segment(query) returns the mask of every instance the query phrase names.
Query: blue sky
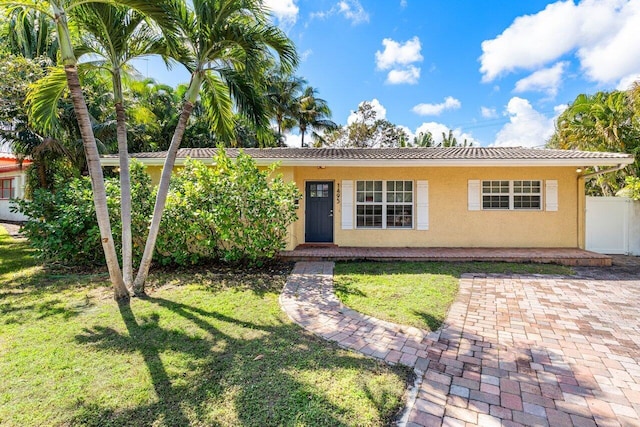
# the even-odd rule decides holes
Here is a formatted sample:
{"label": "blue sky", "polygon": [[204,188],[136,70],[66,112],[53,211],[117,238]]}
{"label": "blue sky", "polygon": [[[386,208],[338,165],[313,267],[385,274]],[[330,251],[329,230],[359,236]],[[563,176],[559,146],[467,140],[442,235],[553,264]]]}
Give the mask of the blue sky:
{"label": "blue sky", "polygon": [[[542,146],[553,131],[553,119],[579,94],[627,87],[640,76],[640,0],[527,1],[467,0],[444,1],[404,0],[264,0],[272,11],[273,19],[295,43],[302,60],[297,73],[319,90],[320,96],[329,102],[335,123],[346,124],[350,114],[363,101],[373,102],[381,116],[405,128],[412,135],[422,130],[430,130],[438,140],[442,131],[452,128],[459,140],[466,138],[477,145]],[[139,66],[141,73],[173,85],[188,81],[188,75],[177,67],[167,73],[155,59]],[[287,142],[295,146],[297,139],[294,129]]]}

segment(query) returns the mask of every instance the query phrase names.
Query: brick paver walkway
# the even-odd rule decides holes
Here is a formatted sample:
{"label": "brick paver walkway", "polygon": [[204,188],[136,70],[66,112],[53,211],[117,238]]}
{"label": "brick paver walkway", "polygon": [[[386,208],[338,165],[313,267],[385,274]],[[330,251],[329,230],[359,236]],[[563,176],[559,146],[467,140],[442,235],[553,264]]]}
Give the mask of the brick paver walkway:
{"label": "brick paver walkway", "polygon": [[[419,335],[407,339],[416,350],[424,373],[415,401],[410,402],[407,426],[522,426],[640,426],[640,276],[637,268],[625,269],[581,269],[576,277],[469,275],[460,280],[460,292],[440,333],[425,335],[418,346]],[[340,305],[333,294],[331,284],[332,263],[299,263],[281,298],[283,307],[295,322],[350,349],[365,343],[360,350],[381,358],[385,353],[384,346],[377,346],[372,352],[369,346],[382,331],[364,325],[369,318],[362,316],[358,322],[350,320],[356,314]],[[354,332],[358,330],[358,345],[350,345]]]}
{"label": "brick paver walkway", "polygon": [[384,360],[391,363],[398,363],[412,367],[422,373],[428,365],[428,349],[425,343],[435,343],[439,338],[439,333],[432,333],[413,327],[398,325],[361,314],[341,304],[333,292],[333,262],[297,262],[295,267],[280,297],[280,305],[292,320],[306,329],[328,340],[335,341],[342,347],[358,351],[364,354]]}

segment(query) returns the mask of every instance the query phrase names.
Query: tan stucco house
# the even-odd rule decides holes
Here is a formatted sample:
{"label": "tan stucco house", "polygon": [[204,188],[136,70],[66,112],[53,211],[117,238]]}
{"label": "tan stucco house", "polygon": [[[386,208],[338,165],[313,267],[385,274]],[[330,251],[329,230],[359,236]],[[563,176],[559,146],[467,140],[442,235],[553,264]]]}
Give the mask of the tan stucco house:
{"label": "tan stucco house", "polygon": [[[468,247],[585,248],[585,168],[596,165],[603,171],[621,168],[633,162],[633,157],[628,154],[519,148],[453,147],[445,148],[332,149],[295,148],[243,149],[261,165],[279,164],[279,171],[287,181],[295,181],[303,196],[300,201],[298,219],[290,228],[287,249],[292,249],[301,244],[322,243],[356,247]],[[145,165],[156,183],[159,179],[165,152],[132,154]],[[180,149],[176,163],[178,168],[188,157],[211,163],[217,149]],[[109,156],[102,159],[104,166],[117,166],[117,157]],[[231,157],[237,156],[238,149],[227,149]]]}
{"label": "tan stucco house", "polygon": [[24,190],[26,182],[26,168],[31,164],[31,160],[25,159],[20,163],[14,154],[4,153],[0,153],[0,220],[9,221],[24,221],[28,217],[16,212],[11,212],[10,208],[12,203],[12,199],[24,197]]}

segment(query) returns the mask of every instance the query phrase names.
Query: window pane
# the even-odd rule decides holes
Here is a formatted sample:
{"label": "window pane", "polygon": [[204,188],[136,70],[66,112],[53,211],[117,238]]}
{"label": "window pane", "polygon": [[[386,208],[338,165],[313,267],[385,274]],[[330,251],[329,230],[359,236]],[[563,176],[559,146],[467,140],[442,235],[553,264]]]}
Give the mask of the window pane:
{"label": "window pane", "polygon": [[540,209],[541,205],[541,197],[537,195],[528,195],[526,196],[514,196],[514,209]]}
{"label": "window pane", "polygon": [[365,227],[382,228],[382,206],[370,205],[358,205],[357,208],[357,218],[356,222],[358,227]]}
{"label": "window pane", "polygon": [[365,187],[365,185],[364,181],[357,181],[357,191],[364,191]]}
{"label": "window pane", "polygon": [[412,228],[412,217],[413,205],[388,205],[386,210],[387,214],[387,228]]}
{"label": "window pane", "polygon": [[482,199],[483,201],[483,209],[509,209],[509,196],[490,196],[484,195]]}

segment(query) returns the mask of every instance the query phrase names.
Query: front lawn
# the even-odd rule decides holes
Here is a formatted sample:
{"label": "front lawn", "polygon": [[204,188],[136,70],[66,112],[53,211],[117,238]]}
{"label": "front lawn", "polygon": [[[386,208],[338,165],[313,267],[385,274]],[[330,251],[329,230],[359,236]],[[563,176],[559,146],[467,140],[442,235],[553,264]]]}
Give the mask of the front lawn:
{"label": "front lawn", "polygon": [[14,241],[0,228],[0,426],[68,425],[113,426],[211,426],[386,426],[403,405],[402,397],[411,373],[402,367],[392,368],[314,337],[289,321],[276,300],[286,278],[286,269],[256,271],[243,274],[214,270],[155,273],[151,279],[153,288],[148,299],[134,299],[130,306],[118,306],[112,299],[105,274],[74,274],[44,269],[33,260],[24,242]]}
{"label": "front lawn", "polygon": [[395,323],[413,326],[432,331],[438,329],[446,317],[449,308],[455,299],[458,289],[458,280],[463,273],[541,274],[572,274],[571,268],[556,265],[544,264],[491,263],[476,262],[472,263],[423,262],[350,262],[336,264],[334,280],[335,291],[339,299],[346,305],[362,313]]}

